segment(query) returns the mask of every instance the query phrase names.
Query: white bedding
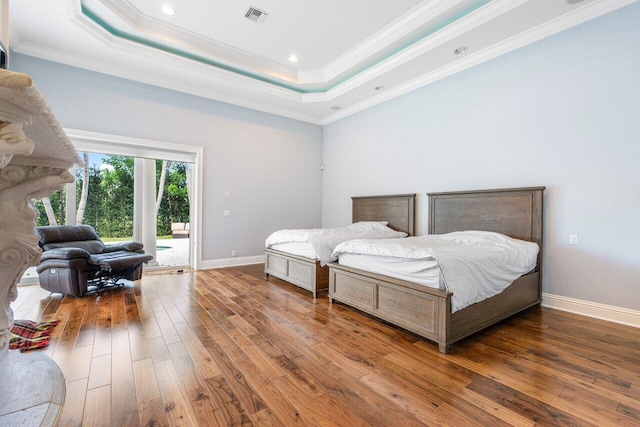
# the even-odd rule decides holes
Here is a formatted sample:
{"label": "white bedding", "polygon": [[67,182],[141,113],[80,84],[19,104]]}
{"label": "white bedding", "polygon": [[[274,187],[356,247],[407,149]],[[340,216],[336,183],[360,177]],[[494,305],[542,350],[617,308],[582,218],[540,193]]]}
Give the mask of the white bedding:
{"label": "white bedding", "polygon": [[[438,235],[432,235],[399,239],[373,240],[364,239],[345,242],[337,246],[332,256],[333,260],[343,261],[342,254],[354,254],[400,259],[419,263],[410,268],[434,277],[434,272],[430,269],[420,268],[419,262],[435,260],[444,281],[444,288],[452,292],[452,312],[498,294],[516,279],[534,268],[539,248],[537,244],[516,239],[497,233],[478,231],[465,231]],[[418,283],[415,278],[409,279],[387,272],[376,271],[380,273]],[[384,268],[389,268],[394,263],[387,263]],[[403,268],[407,270],[406,264]]]}
{"label": "white bedding", "polygon": [[406,233],[396,231],[388,227],[386,222],[358,222],[345,227],[337,228],[315,229],[300,229],[280,230],[273,233],[266,239],[265,247],[270,248],[276,245],[288,243],[310,243],[315,252],[315,256],[323,266],[330,261],[333,252],[336,246],[340,243],[354,239],[386,239],[407,237]]}
{"label": "white bedding", "polygon": [[270,248],[276,250],[288,253],[289,254],[297,255],[313,259],[317,259],[315,250],[312,245],[308,242],[291,242],[289,243],[284,243],[271,245]]}
{"label": "white bedding", "polygon": [[446,289],[443,278],[437,263],[434,259],[409,259],[346,253],[341,253],[339,259],[339,263],[343,265],[412,282],[429,287],[440,289]]}

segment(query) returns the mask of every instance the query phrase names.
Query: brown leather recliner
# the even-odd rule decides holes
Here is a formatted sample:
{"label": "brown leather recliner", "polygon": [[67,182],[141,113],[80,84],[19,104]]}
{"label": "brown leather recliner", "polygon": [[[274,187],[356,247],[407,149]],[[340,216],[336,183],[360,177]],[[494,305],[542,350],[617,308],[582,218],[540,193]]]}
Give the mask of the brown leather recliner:
{"label": "brown leather recliner", "polygon": [[39,244],[43,251],[41,262],[37,268],[41,287],[51,292],[80,296],[86,293],[112,286],[121,284],[120,279],[137,280],[142,277],[142,264],[150,261],[154,257],[144,254],[143,243],[129,242],[106,246],[90,225],[72,225],[70,226],[52,226],[38,227],[36,230],[40,238]]}

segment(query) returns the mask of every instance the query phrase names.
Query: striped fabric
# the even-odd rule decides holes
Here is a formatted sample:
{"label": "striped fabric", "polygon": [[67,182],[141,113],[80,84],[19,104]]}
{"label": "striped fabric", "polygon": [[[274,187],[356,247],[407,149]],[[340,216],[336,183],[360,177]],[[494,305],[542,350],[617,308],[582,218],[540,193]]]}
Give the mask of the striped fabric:
{"label": "striped fabric", "polygon": [[31,351],[46,348],[50,342],[50,335],[59,322],[59,320],[55,320],[42,322],[37,322],[29,320],[16,320],[11,330],[12,336],[10,342],[10,349],[20,349],[21,352]]}

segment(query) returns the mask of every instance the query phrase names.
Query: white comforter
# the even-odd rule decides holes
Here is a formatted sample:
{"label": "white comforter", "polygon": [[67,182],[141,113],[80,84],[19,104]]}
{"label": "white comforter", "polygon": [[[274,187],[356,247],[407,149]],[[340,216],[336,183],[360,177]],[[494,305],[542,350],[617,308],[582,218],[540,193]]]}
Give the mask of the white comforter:
{"label": "white comforter", "polygon": [[355,239],[386,239],[407,237],[406,233],[396,231],[388,227],[386,222],[358,222],[345,227],[337,228],[315,229],[300,229],[280,230],[273,233],[266,239],[265,246],[268,248],[274,245],[279,244],[295,242],[308,242],[313,246],[318,260],[323,265],[330,261],[333,252],[337,245],[343,242]]}
{"label": "white comforter", "polygon": [[497,233],[478,231],[464,231],[438,235],[431,235],[389,240],[353,240],[339,244],[333,253],[332,260],[336,260],[341,253],[347,253],[421,260],[430,259],[436,260],[444,278],[446,289],[452,292],[452,312],[500,293],[516,279],[534,268],[539,248],[537,244],[516,239]]}

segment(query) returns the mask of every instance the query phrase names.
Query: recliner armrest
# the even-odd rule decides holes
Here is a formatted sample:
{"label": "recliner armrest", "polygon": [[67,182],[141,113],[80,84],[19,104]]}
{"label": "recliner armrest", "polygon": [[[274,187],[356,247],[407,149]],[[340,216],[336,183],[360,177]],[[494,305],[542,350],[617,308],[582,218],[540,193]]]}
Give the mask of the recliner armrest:
{"label": "recliner armrest", "polygon": [[76,258],[80,258],[89,259],[91,255],[90,253],[83,249],[74,247],[69,247],[67,248],[59,248],[46,251],[41,255],[41,261],[53,259],[62,259],[67,260]]}
{"label": "recliner armrest", "polygon": [[125,242],[117,244],[106,246],[102,253],[108,253],[118,251],[123,251],[136,252],[143,249],[144,245],[139,242]]}

